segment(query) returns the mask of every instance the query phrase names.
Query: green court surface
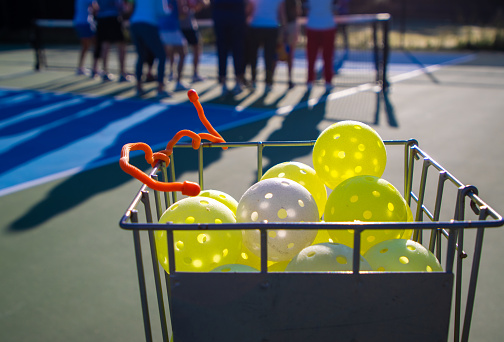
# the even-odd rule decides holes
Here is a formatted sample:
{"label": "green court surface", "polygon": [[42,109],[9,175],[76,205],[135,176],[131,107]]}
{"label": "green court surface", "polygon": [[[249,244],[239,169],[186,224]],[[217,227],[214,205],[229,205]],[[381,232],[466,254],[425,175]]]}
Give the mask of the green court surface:
{"label": "green court surface", "polygon": [[[0,341],[143,341],[144,333],[133,245],[132,233],[119,229],[118,222],[141,184],[121,171],[116,162],[60,178],[0,197],[0,265],[2,294],[0,298]],[[215,80],[215,66],[207,65],[202,70],[209,78],[194,88],[202,94],[202,104],[255,108],[272,111],[282,110],[273,116],[219,132],[227,141],[290,140],[315,139],[324,128],[337,121],[347,119],[363,121],[376,129],[383,139],[417,139],[421,147],[462,182],[478,186],[480,197],[502,214],[504,210],[504,137],[502,133],[504,106],[504,54],[476,53],[473,59],[454,65],[427,68],[408,75],[394,73],[389,97],[396,125],[391,125],[382,108],[376,117],[376,96],[373,92],[359,91],[349,92],[350,87],[335,87],[330,95],[324,95],[323,86],[316,86],[309,94],[302,84],[304,69],[296,70],[300,84],[290,91],[282,81],[266,96],[260,91],[223,100]],[[500,227],[486,232],[470,340],[492,342],[501,340],[504,333],[502,322],[504,300],[501,293],[501,285],[504,281],[502,261],[504,233]],[[51,69],[36,73],[32,72],[33,55],[30,49],[0,52],[0,88],[47,89],[47,85],[65,80],[58,91],[72,92],[71,80],[75,78],[71,69]],[[206,187],[227,192],[238,199],[254,181],[253,156],[233,149],[213,154],[206,166]],[[311,164],[310,151],[303,150],[285,154],[273,153],[266,154],[265,168],[282,161],[295,160]],[[197,180],[197,174],[193,163],[178,160],[182,179]],[[88,94],[110,96],[123,91],[116,83],[91,89]],[[395,179],[402,170],[392,155],[386,170],[386,176]],[[177,94],[174,99],[165,102],[171,104],[184,101],[184,94]],[[146,166],[142,158],[134,158],[135,165]],[[15,52],[16,63],[11,62]]]}

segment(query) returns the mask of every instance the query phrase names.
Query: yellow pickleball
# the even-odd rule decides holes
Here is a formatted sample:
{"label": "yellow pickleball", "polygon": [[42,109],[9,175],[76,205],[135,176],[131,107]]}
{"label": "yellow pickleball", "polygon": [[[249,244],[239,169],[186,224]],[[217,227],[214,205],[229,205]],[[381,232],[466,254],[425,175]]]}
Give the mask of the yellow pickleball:
{"label": "yellow pickleball", "polygon": [[286,178],[295,181],[307,189],[313,197],[317,205],[319,212],[319,218],[323,215],[324,210],[327,199],[327,191],[323,181],[318,177],[316,171],[306,164],[298,162],[283,162],[272,167],[262,176],[261,180],[272,178]]}
{"label": "yellow pickleball", "polygon": [[259,272],[259,270],[254,268],[250,266],[238,264],[225,264],[227,265],[222,265],[210,271],[212,272],[227,273],[240,273],[255,272]]}
{"label": "yellow pickleball", "polygon": [[[285,270],[287,272],[328,272],[349,271],[353,271],[353,249],[345,245],[337,243],[320,243],[322,244],[312,245],[304,249],[290,261]],[[372,269],[368,262],[361,255],[360,260],[360,270],[365,271],[371,271]]]}
{"label": "yellow pickleball", "polygon": [[224,204],[235,214],[236,214],[236,210],[238,205],[238,202],[233,197],[228,194],[218,190],[214,190],[210,189],[211,190],[202,190],[198,195],[198,196],[207,197],[214,199]]}
{"label": "yellow pickleball", "polygon": [[328,127],[319,135],[314,146],[312,155],[314,168],[317,174],[324,182],[327,187],[333,189],[343,181],[354,176],[363,175],[369,175],[381,177],[385,169],[387,158],[385,146],[382,139],[374,129],[361,122],[348,120],[336,123]]}
{"label": "yellow pickleball", "polygon": [[[325,209],[324,218],[326,222],[352,222],[356,221],[375,222],[408,222],[411,218],[409,207],[399,191],[390,183],[383,179],[372,176],[357,176],[346,180],[337,186],[333,191],[329,197]],[[365,252],[372,246],[382,241],[401,238],[404,233],[404,229],[374,230],[368,230],[362,231],[361,238],[361,253]],[[354,233],[353,229],[333,230],[329,229],[328,232],[334,242],[341,243],[353,248]]]}
{"label": "yellow pickleball", "polygon": [[[221,265],[233,263],[239,256],[242,246],[242,235],[241,230],[195,230],[193,231],[174,231],[174,238],[175,266],[177,271],[192,272],[207,272]],[[182,199],[169,207],[160,218],[159,223],[171,222],[179,224],[214,223],[218,224],[225,223],[236,223],[235,215],[225,204],[208,197],[195,196]],[[167,231],[155,231],[155,237],[158,259],[165,270],[169,272],[167,241]]]}
{"label": "yellow pickleball", "polygon": [[391,271],[408,272],[442,272],[443,270],[439,262],[432,252],[419,243],[411,240],[401,239],[390,240],[384,241],[370,248],[364,255],[365,259],[369,262],[373,270],[391,272]]}

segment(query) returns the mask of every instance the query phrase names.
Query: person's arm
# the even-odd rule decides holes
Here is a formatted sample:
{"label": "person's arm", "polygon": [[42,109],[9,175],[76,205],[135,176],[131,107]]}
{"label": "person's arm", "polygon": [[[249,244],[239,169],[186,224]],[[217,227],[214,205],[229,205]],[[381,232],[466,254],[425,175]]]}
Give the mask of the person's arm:
{"label": "person's arm", "polygon": [[295,3],[296,12],[296,16],[298,17],[302,15],[302,5],[301,0],[296,0]]}
{"label": "person's arm", "polygon": [[250,24],[251,21],[254,13],[255,11],[255,4],[253,1],[249,0],[245,0],[246,12],[246,20],[247,24]]}
{"label": "person's arm", "polygon": [[189,12],[189,2],[186,0],[176,0],[177,2],[177,6],[180,19],[181,18],[186,18]]}
{"label": "person's arm", "polygon": [[95,17],[96,16],[100,9],[100,7],[97,1],[93,1],[91,7],[92,5],[92,13]]}
{"label": "person's arm", "polygon": [[285,26],[286,24],[287,19],[286,18],[286,14],[285,1],[281,1],[279,4],[277,13],[278,15],[278,21],[281,26]]}
{"label": "person's arm", "polygon": [[193,5],[193,9],[196,13],[197,12],[209,6],[210,5],[210,1],[208,0],[198,0],[194,6]]}

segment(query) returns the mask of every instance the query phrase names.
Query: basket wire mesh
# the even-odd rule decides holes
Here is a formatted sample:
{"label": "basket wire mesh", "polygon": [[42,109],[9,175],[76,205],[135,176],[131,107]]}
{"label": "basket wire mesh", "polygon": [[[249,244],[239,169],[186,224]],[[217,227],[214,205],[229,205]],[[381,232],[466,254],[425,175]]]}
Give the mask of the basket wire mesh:
{"label": "basket wire mesh", "polygon": [[[448,325],[452,324],[454,341],[468,341],[472,317],[485,228],[499,227],[504,224],[503,218],[479,197],[477,188],[471,185],[465,185],[422,150],[416,140],[385,140],[386,149],[402,149],[404,197],[414,213],[415,222],[377,222],[257,223],[233,224],[158,224],[157,222],[166,208],[179,199],[176,193],[161,193],[142,186],[120,221],[121,228],[133,231],[136,260],[146,339],[152,341],[153,337],[148,300],[148,285],[142,256],[141,231],[147,232],[162,337],[163,341],[169,341],[169,322],[173,325],[175,341],[197,340],[203,336],[209,340],[231,341],[239,335],[243,341],[267,341],[281,340],[287,336],[296,342],[305,338],[299,329],[293,336],[285,333],[288,327],[281,332],[263,331],[258,333],[243,331],[238,327],[231,330],[221,327],[212,333],[214,321],[202,326],[200,322],[191,325],[179,315],[209,315],[198,305],[189,312],[184,312],[189,303],[180,301],[181,296],[197,291],[196,284],[203,282],[209,288],[214,280],[217,288],[225,281],[232,283],[233,279],[254,281],[255,277],[261,277],[261,288],[272,287],[276,284],[287,284],[308,282],[313,280],[302,274],[271,274],[267,268],[267,248],[261,248],[261,270],[257,275],[243,274],[228,274],[218,279],[209,273],[176,272],[173,231],[194,230],[260,229],[261,246],[267,246],[267,229],[354,229],[353,271],[348,274],[327,274],[321,277],[335,286],[350,279],[357,279],[358,283],[372,289],[397,281],[412,285],[411,291],[413,298],[425,289],[425,294],[433,298],[428,309],[438,311],[437,316],[428,322],[412,323],[425,330],[429,325],[438,324],[437,330],[432,328],[428,336],[423,332],[411,340],[448,340]],[[396,273],[372,272],[366,276],[359,268],[361,233],[369,229],[406,229],[414,229],[413,239],[426,245],[444,266],[444,271],[439,274],[420,272],[402,276]],[[263,152],[265,148],[296,148],[314,146],[315,140],[308,141],[272,142],[203,143],[197,151],[199,184],[204,190],[204,154],[206,149],[227,147],[232,148],[255,148],[257,156],[257,181],[261,178],[263,171]],[[191,144],[178,144],[167,169],[162,161],[151,171],[151,177],[165,181],[175,181],[175,156],[184,149],[191,148]],[[159,266],[154,235],[155,230],[167,230],[169,267],[170,275]],[[468,256],[464,242],[466,229],[475,229],[476,233],[468,282],[463,284],[463,262]],[[359,341],[371,336],[378,340],[394,337],[400,338],[408,331],[391,333],[383,327],[384,331],[369,335],[352,329],[344,335]],[[393,291],[400,291],[396,288],[383,291],[395,301],[397,296]],[[435,293],[439,284],[450,288]],[[419,283],[430,285],[435,288],[421,289]],[[145,220],[141,223],[139,211],[143,212]],[[256,310],[273,311],[270,306]],[[219,295],[218,289],[207,296]],[[241,302],[231,303],[231,307],[239,306]],[[199,335],[194,331],[208,329]],[[334,331],[342,332],[341,326]],[[152,214],[154,205],[156,218]],[[455,291],[451,303],[453,286]],[[452,210],[454,215],[446,214]]]}

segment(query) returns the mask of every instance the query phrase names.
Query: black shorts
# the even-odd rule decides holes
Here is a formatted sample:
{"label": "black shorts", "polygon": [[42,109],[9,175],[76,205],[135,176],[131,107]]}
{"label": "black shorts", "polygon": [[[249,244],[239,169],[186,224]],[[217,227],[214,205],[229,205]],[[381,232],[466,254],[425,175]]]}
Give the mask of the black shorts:
{"label": "black shorts", "polygon": [[98,41],[103,42],[122,42],[125,40],[122,27],[122,24],[117,17],[105,17],[103,18],[97,18],[97,29],[96,36]]}
{"label": "black shorts", "polygon": [[199,32],[193,29],[183,29],[181,30],[189,45],[197,45],[199,42]]}

